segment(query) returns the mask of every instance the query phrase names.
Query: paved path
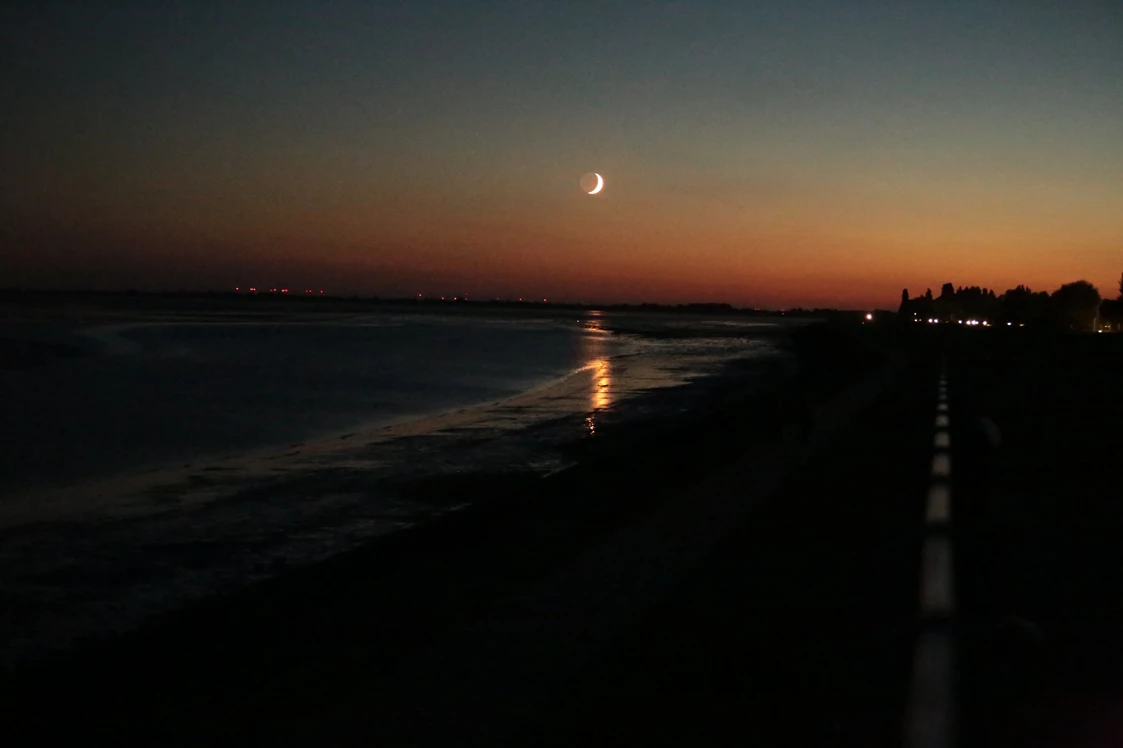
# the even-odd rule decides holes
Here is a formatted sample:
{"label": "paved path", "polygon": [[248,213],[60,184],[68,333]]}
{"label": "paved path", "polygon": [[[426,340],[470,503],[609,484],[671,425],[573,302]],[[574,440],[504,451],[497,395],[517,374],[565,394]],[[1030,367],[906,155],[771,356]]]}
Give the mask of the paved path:
{"label": "paved path", "polygon": [[950,481],[952,465],[950,457],[950,410],[946,369],[945,364],[941,369],[934,412],[933,457],[926,504],[924,537],[922,543],[919,590],[919,617],[908,708],[904,716],[904,745],[908,748],[952,748],[956,743],[957,699],[956,664],[956,633],[953,627],[956,605],[953,552]]}

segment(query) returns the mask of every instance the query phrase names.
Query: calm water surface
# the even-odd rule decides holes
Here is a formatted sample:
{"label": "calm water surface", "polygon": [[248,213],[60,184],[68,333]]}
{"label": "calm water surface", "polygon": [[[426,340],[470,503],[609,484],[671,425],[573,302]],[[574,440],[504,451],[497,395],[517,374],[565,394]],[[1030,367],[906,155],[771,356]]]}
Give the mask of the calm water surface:
{"label": "calm water surface", "polygon": [[459,319],[404,315],[345,323],[301,324],[148,324],[96,328],[72,333],[72,340],[86,355],[26,369],[0,372],[0,385],[10,397],[0,416],[0,494],[82,481],[131,469],[195,461],[254,448],[300,442],[326,434],[448,410],[507,397],[551,381],[596,360],[633,350],[631,341],[612,339],[577,322]]}

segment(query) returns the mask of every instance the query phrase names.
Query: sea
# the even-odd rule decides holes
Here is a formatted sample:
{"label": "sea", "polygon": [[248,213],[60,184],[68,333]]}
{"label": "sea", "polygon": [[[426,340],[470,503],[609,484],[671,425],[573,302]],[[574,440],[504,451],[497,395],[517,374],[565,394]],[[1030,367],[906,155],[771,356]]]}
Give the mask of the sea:
{"label": "sea", "polygon": [[573,465],[581,445],[607,439],[636,420],[669,417],[703,398],[707,382],[735,375],[751,390],[783,377],[794,367],[786,346],[794,323],[788,320],[603,311],[385,312],[376,313],[259,315],[244,313],[102,315],[89,319],[24,319],[0,324],[0,497],[0,664],[10,664],[93,637],[129,630],[152,616],[347,550],[479,500],[471,495],[444,496],[416,489],[440,476],[548,475]]}

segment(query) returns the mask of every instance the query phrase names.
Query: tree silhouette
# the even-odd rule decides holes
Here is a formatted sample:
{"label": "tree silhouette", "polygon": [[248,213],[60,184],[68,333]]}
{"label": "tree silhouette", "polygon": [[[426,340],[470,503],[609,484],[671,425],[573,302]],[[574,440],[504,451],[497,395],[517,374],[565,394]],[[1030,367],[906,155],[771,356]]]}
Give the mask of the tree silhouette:
{"label": "tree silhouette", "polygon": [[1118,299],[1123,302],[1123,274],[1121,274],[1119,285],[1119,295]]}
{"label": "tree silhouette", "polygon": [[1063,285],[1051,295],[1055,312],[1061,321],[1072,328],[1082,330],[1091,330],[1097,315],[1101,301],[1101,297],[1098,291],[1091,283],[1082,280]]}
{"label": "tree silhouette", "polygon": [[1052,316],[1052,302],[1047,292],[1034,293],[1031,289],[1023,285],[1019,285],[1014,289],[1009,289],[998,299],[1000,320],[1017,324],[1047,324]]}
{"label": "tree silhouette", "polygon": [[1099,313],[1101,323],[1118,332],[1123,326],[1123,298],[1116,300],[1105,300],[1101,303]]}
{"label": "tree silhouette", "polygon": [[986,320],[1022,325],[1062,327],[1077,330],[1092,330],[1098,315],[1101,323],[1123,331],[1123,277],[1120,278],[1120,300],[1103,300],[1095,286],[1083,280],[1065,284],[1051,294],[1047,292],[1034,292],[1023,284],[998,295],[994,289],[975,286],[954,286],[951,282],[942,284],[939,297],[934,300],[931,289],[927,289],[924,296],[910,299],[906,288],[901,292],[901,313],[909,312],[912,317],[927,319],[934,316],[944,320]]}

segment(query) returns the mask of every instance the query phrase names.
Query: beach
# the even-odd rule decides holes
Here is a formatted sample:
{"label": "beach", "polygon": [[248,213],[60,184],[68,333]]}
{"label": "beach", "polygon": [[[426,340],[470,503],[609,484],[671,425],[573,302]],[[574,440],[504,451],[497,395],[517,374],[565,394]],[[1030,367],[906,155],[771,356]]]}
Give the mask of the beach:
{"label": "beach", "polygon": [[[9,491],[0,499],[1,575],[5,582],[4,661],[9,664],[87,639],[130,630],[150,617],[359,547],[368,541],[496,497],[498,487],[535,481],[619,449],[638,430],[663,429],[735,386],[732,402],[741,402],[789,376],[793,363],[787,326],[733,320],[596,314],[571,319],[554,316],[467,316],[387,314],[301,315],[264,322],[251,316],[171,310],[175,316],[120,313],[38,335],[54,346],[71,345],[103,379],[163,377],[170,385],[148,384],[152,401],[196,376],[190,366],[215,378],[233,430],[253,422],[238,438],[221,425],[178,427],[200,412],[216,412],[208,390],[167,410],[165,418],[173,421],[157,464],[119,462],[116,471],[79,473],[65,456],[73,451],[122,459],[112,440],[64,442],[52,423],[36,423],[41,435],[15,421],[5,432],[19,441],[4,458],[34,476],[66,481],[29,491]],[[309,375],[380,364],[388,355],[400,357],[403,378],[426,353],[411,340],[409,349],[355,354],[355,341],[383,340],[399,332],[433,337],[447,353],[447,340],[473,336],[492,349],[491,366],[511,349],[518,355],[496,375],[468,361],[449,387],[420,400],[415,379],[398,391],[394,372],[371,375],[352,386],[317,404],[326,420],[291,425],[283,415],[258,424],[262,391],[285,392],[306,382]],[[59,382],[84,375],[73,357],[14,371],[23,379]],[[299,349],[280,358],[292,370],[272,372],[276,384],[261,386],[257,367],[233,376],[246,358],[269,361],[279,345]],[[100,419],[127,419],[134,400],[102,396],[87,407]],[[135,435],[150,443],[143,421],[108,433],[128,447]],[[551,352],[558,363],[520,368],[519,362],[537,349]],[[292,356],[305,352],[312,335],[320,364],[292,366]],[[297,429],[285,435],[299,440],[237,451],[237,446],[276,439],[277,429]],[[365,413],[342,400],[352,391],[354,401],[376,403]],[[43,390],[53,400],[66,395],[54,385]],[[88,384],[75,398],[90,398],[96,387]],[[345,428],[333,432],[325,425],[342,418]],[[388,410],[377,405],[392,396],[399,403]],[[23,408],[35,415],[34,402],[28,395]],[[283,412],[301,412],[290,403],[281,403]],[[78,431],[67,414],[58,422]],[[317,403],[315,390],[301,397]],[[32,465],[17,457],[33,453]]]}
{"label": "beach", "polygon": [[[377,539],[318,563],[289,569],[259,583],[160,617],[129,636],[85,643],[79,650],[17,669],[8,679],[27,704],[68,704],[113,739],[195,739],[264,729],[317,731],[322,720],[344,727],[332,714],[372,688],[394,690],[405,682],[394,675],[411,666],[416,653],[476,620],[481,614],[569,565],[582,550],[613,544],[613,538],[683,497],[690,487],[753,454],[771,455],[784,447],[784,415],[775,408],[780,390],[752,391],[732,377],[716,381],[696,406],[620,429],[620,436],[582,454],[572,467],[544,477],[515,472],[438,477],[416,487],[431,495],[480,497],[467,507]],[[846,331],[812,328],[795,338],[791,351],[801,362],[801,378],[787,383],[817,407],[826,407],[846,386],[872,374],[885,363],[887,353],[875,339],[857,339]],[[108,666],[130,687],[103,693],[95,685]],[[283,711],[298,722],[271,721]],[[25,727],[40,728],[30,710]],[[54,683],[52,698],[36,689]],[[194,717],[206,713],[205,725]]]}

